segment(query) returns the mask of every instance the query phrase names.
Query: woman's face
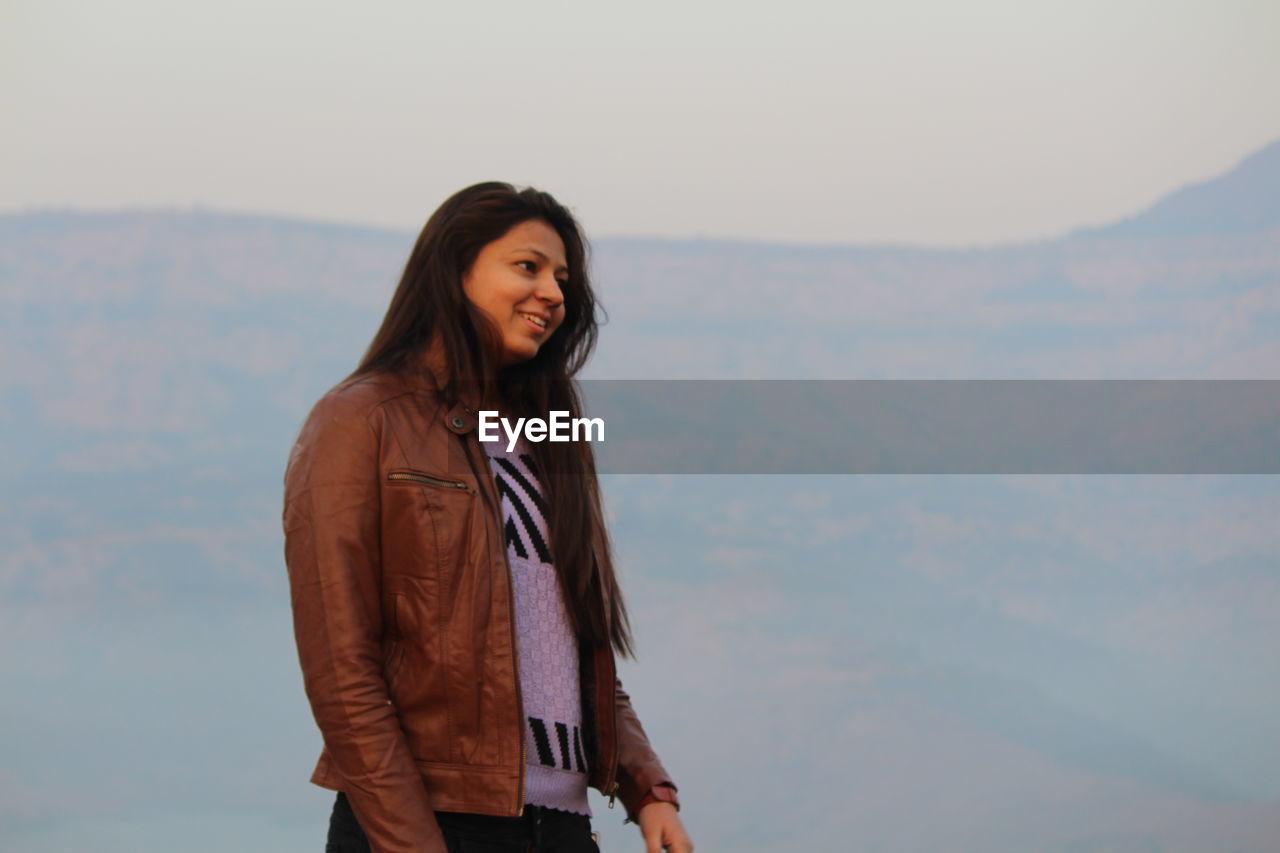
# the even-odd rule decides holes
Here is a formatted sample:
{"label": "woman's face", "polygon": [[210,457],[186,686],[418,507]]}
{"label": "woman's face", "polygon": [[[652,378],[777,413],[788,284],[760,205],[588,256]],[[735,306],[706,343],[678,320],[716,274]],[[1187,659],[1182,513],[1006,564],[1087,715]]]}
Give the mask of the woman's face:
{"label": "woman's face", "polygon": [[564,319],[563,288],[568,276],[563,243],[556,231],[542,220],[530,220],[515,225],[501,237],[484,246],[463,279],[464,294],[500,329],[503,347],[502,365],[506,366],[533,358],[541,345],[551,336]]}

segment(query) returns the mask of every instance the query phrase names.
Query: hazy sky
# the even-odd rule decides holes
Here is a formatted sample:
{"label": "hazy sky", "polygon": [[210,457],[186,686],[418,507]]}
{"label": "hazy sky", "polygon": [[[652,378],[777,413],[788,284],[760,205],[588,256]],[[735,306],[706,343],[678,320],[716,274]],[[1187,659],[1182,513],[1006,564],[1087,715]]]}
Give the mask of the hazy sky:
{"label": "hazy sky", "polygon": [[63,206],[94,208],[191,204],[415,229],[447,194],[473,181],[497,178],[547,188],[578,211],[592,235],[720,236],[803,242],[992,243],[1041,237],[1130,215],[1174,188],[1221,173],[1280,135],[1280,5],[1271,0],[933,0],[926,2],[651,2],[643,6],[593,2],[452,3],[231,0],[203,4],[124,0],[108,4],[59,0],[0,0],[0,103],[5,127],[0,159],[0,211]]}

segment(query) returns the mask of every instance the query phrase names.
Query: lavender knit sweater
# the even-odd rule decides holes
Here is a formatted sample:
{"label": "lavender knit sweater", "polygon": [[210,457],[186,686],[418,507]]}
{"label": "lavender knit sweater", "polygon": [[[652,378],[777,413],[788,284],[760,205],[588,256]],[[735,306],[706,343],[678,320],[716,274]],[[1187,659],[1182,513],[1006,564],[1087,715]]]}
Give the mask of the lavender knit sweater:
{"label": "lavender knit sweater", "polygon": [[550,555],[544,497],[523,437],[509,454],[503,440],[484,444],[500,496],[508,558],[512,572],[521,693],[525,720],[526,755],[525,802],[591,816],[587,800],[587,770],[581,734],[581,710],[577,644],[560,595],[558,576]]}

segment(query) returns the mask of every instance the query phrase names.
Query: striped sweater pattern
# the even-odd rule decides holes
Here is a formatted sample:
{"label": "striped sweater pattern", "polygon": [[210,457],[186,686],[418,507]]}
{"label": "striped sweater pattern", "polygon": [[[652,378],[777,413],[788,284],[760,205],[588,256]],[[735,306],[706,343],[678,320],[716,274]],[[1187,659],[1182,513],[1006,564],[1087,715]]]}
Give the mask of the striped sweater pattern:
{"label": "striped sweater pattern", "polygon": [[502,440],[484,444],[500,498],[505,541],[513,585],[521,695],[525,718],[526,761],[525,803],[591,816],[587,798],[587,768],[582,740],[578,648],[561,596],[558,577],[550,551],[545,502],[534,464],[522,437],[510,452]]}

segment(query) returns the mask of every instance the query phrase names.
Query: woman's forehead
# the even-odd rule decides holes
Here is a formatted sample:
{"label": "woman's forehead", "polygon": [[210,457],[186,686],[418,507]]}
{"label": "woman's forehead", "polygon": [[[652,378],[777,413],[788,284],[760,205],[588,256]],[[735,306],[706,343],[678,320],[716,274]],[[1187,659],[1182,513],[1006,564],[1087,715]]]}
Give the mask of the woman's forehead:
{"label": "woman's forehead", "polygon": [[515,225],[491,245],[497,250],[506,253],[529,251],[539,255],[546,261],[558,267],[567,267],[564,244],[559,235],[551,226],[540,220],[530,220]]}

